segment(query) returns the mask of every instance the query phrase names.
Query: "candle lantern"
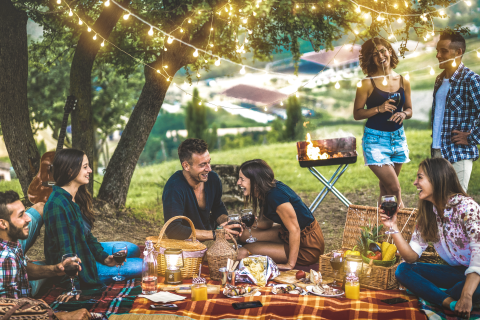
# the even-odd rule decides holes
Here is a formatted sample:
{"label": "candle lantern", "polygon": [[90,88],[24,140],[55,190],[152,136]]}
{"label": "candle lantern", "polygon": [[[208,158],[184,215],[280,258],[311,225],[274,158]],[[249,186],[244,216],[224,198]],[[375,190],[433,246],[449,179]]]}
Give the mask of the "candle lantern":
{"label": "candle lantern", "polygon": [[357,273],[355,274],[360,275],[362,272],[363,265],[363,261],[361,256],[352,255],[348,255],[347,254],[346,259],[344,266],[344,270],[346,274],[353,273]]}
{"label": "candle lantern", "polygon": [[166,265],[165,280],[164,284],[182,284],[182,277],[180,268],[184,267],[183,253],[182,249],[166,249],[164,253]]}

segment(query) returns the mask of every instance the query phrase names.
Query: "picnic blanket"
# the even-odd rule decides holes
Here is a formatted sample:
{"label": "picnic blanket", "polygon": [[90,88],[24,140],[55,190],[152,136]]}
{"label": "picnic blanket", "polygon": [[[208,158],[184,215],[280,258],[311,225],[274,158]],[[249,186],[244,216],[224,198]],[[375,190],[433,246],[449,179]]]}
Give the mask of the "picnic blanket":
{"label": "picnic blanket", "polygon": [[[184,301],[174,303],[180,308],[176,311],[153,310],[148,307],[153,303],[145,298],[137,298],[129,313],[140,314],[174,314],[178,316],[184,316],[194,319],[281,319],[371,319],[427,319],[424,313],[420,311],[417,297],[407,295],[405,291],[395,290],[381,291],[361,290],[360,300],[351,300],[344,298],[328,298],[310,295],[306,296],[290,295],[272,295],[270,286],[260,288],[262,295],[237,299],[227,298],[222,294],[208,296],[209,300],[193,302],[187,294]],[[260,301],[264,307],[251,309],[233,310],[232,302]],[[399,297],[409,300],[405,303],[393,305],[385,304],[379,300]],[[220,281],[213,281],[209,278],[208,267],[204,265],[202,274],[207,280],[207,284],[220,284]],[[159,277],[158,284],[162,284],[165,278]],[[185,284],[191,283],[191,279],[183,281]]]}
{"label": "picnic blanket", "polygon": [[[420,308],[427,316],[429,320],[457,320],[463,319],[456,316],[453,312],[449,310],[445,310],[445,309],[432,304],[420,298],[419,301]],[[480,319],[480,305],[477,303],[474,308],[470,315],[470,319]]]}
{"label": "picnic blanket", "polygon": [[45,293],[37,298],[42,299],[51,306],[54,310],[63,311],[72,311],[85,308],[91,312],[105,314],[107,317],[112,314],[119,313],[128,313],[130,310],[137,295],[141,294],[141,284],[140,279],[134,279],[119,282],[115,282],[103,288],[82,290],[82,294],[80,297],[79,301],[71,301],[64,303],[60,303],[55,299],[65,291],[65,289],[57,286],[52,287]]}

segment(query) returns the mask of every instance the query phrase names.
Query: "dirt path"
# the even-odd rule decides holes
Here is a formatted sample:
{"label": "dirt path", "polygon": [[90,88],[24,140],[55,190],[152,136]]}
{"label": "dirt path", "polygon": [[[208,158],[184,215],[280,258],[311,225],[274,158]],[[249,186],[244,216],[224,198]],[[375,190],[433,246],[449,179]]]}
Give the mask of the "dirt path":
{"label": "dirt path", "polygon": [[[133,218],[128,210],[118,212],[112,209],[107,205],[101,205],[95,204],[98,211],[97,219],[95,226],[92,232],[100,242],[105,241],[128,241],[138,244],[144,244],[146,236],[158,235],[162,226],[158,223],[153,223],[146,221],[139,221]],[[341,247],[341,243],[346,216],[347,208],[333,195],[329,194],[314,213],[322,229],[325,240],[325,251],[327,252]],[[374,188],[370,190],[365,190],[344,194],[353,204],[375,206],[377,201],[377,192]],[[41,233],[34,246],[29,250],[27,254],[30,259],[43,259],[43,242],[44,233],[43,227]],[[416,194],[404,194],[403,197],[406,207],[415,207],[417,199]],[[301,193],[300,195],[308,206],[318,194],[314,193]],[[239,206],[232,207],[227,205],[230,210],[238,210]],[[480,199],[480,195],[472,197],[478,202]]]}

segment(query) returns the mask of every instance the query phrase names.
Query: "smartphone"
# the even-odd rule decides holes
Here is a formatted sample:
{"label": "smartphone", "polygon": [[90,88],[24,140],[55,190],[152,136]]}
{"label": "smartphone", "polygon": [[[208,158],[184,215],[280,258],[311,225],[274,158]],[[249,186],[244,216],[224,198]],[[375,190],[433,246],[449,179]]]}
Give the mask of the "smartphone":
{"label": "smartphone", "polygon": [[152,309],[161,310],[178,310],[178,306],[175,304],[158,304],[154,305],[150,305],[151,310]]}
{"label": "smartphone", "polygon": [[391,305],[401,303],[408,302],[408,300],[401,298],[393,298],[389,299],[381,300],[383,302]]}
{"label": "smartphone", "polygon": [[259,301],[252,301],[250,302],[244,302],[236,303],[232,303],[232,307],[236,310],[251,308],[254,308],[263,307],[263,304]]}

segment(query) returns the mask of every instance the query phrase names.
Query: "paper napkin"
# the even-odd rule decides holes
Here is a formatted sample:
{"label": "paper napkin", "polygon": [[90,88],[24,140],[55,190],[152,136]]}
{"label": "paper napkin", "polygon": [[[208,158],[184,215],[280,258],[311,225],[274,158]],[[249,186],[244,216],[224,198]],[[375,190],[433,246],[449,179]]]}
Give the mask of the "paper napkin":
{"label": "paper napkin", "polygon": [[175,294],[168,292],[162,291],[151,295],[140,295],[137,297],[142,297],[150,300],[154,302],[158,302],[165,303],[177,301],[184,300],[186,297]]}

